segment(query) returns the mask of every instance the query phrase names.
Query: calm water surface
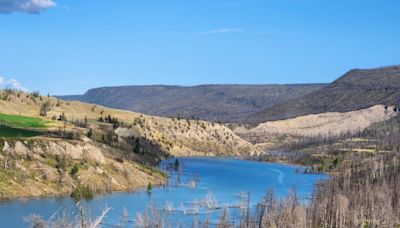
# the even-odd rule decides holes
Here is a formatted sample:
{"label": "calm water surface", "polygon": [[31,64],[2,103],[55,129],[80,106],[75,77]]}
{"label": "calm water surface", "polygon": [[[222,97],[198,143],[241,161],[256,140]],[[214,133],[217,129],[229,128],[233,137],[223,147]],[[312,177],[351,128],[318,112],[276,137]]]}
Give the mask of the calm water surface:
{"label": "calm water surface", "polygon": [[[104,221],[108,224],[115,224],[121,221],[124,210],[129,212],[129,220],[132,227],[139,212],[150,211],[151,205],[160,208],[174,227],[179,223],[191,224],[194,219],[202,220],[208,217],[215,221],[220,216],[222,208],[228,207],[230,216],[238,216],[240,212],[237,208],[244,199],[244,195],[250,194],[250,202],[253,206],[262,199],[268,189],[273,189],[277,197],[285,197],[290,189],[295,189],[300,197],[306,200],[312,193],[315,182],[328,177],[324,175],[310,174],[303,174],[296,171],[302,167],[242,160],[230,158],[195,158],[179,158],[179,171],[169,169],[170,181],[168,187],[154,187],[150,195],[144,190],[128,193],[116,193],[97,197],[93,200],[85,203],[94,218],[107,205],[113,208]],[[69,197],[63,198],[52,198],[29,200],[20,200],[0,203],[0,219],[2,227],[27,227],[24,217],[33,214],[41,215],[43,219],[48,219],[57,211],[74,210],[74,203]],[[165,169],[173,165],[175,159],[171,159],[161,163],[160,168]],[[171,213],[165,213],[165,207]]]}

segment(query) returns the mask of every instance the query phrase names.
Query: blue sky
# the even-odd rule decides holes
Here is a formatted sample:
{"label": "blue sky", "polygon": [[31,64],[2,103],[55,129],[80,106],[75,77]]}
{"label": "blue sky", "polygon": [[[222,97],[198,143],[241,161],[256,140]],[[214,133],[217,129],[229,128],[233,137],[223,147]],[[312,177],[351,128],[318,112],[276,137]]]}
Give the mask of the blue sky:
{"label": "blue sky", "polygon": [[[367,68],[400,64],[400,1],[396,0],[244,0],[78,0],[37,0],[34,6],[33,0],[0,0],[0,86],[23,87],[32,90],[39,90],[44,94],[80,94],[92,87],[119,85],[169,84],[180,85],[214,84],[219,83],[229,84],[236,83],[252,84],[330,82],[352,68]],[[18,5],[18,1],[31,3],[28,8]]]}

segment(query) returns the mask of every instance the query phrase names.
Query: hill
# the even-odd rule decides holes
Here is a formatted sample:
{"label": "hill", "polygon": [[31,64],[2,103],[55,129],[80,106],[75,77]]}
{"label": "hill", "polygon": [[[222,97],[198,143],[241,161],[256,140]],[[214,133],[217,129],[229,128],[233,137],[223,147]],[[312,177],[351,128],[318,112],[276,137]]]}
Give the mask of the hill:
{"label": "hill", "polygon": [[[0,96],[8,98],[6,99],[0,99],[0,116],[20,115],[19,119],[34,119],[40,118],[48,125],[50,130],[54,131],[58,131],[65,128],[75,130],[82,134],[86,134],[90,128],[95,133],[99,131],[100,136],[104,136],[108,133],[117,134],[122,137],[138,136],[158,146],[163,153],[169,155],[189,155],[195,153],[203,155],[206,154],[214,154],[223,155],[247,153],[251,151],[251,145],[237,136],[228,128],[221,124],[216,124],[204,121],[179,118],[171,118],[151,116],[129,111],[108,108],[103,106],[90,104],[77,101],[66,101],[53,97],[28,94],[16,91],[1,91]],[[42,110],[46,105],[47,108],[43,116]]]}
{"label": "hill", "polygon": [[249,115],[239,120],[241,122],[251,123],[255,124],[270,121],[286,119],[304,115],[328,112],[345,112],[367,108],[376,105],[381,104],[391,106],[400,106],[400,66],[392,66],[373,69],[355,69],[350,71],[329,85],[311,93],[303,96],[265,109]]}
{"label": "hill", "polygon": [[127,191],[141,187],[145,187],[148,183],[161,184],[165,182],[165,175],[154,166],[161,160],[172,156],[211,155],[247,155],[256,152],[255,147],[250,143],[240,138],[222,124],[216,124],[198,120],[158,117],[152,116],[85,103],[78,101],[65,101],[51,96],[42,96],[37,93],[28,94],[20,91],[4,90],[0,92],[0,163],[3,168],[0,171],[0,199],[28,196],[34,196],[65,195],[84,185],[96,192]]}
{"label": "hill", "polygon": [[79,100],[85,102],[102,105],[114,108],[129,110],[157,116],[179,116],[186,118],[198,117],[203,120],[218,121],[229,121],[233,118],[238,118],[241,116],[258,111],[264,108],[273,106],[281,103],[310,93],[323,87],[324,84],[301,84],[297,85],[205,85],[185,87],[186,86],[166,86],[162,85],[148,86],[129,86],[107,87],[91,89],[81,96],[64,96],[60,98],[68,100]]}

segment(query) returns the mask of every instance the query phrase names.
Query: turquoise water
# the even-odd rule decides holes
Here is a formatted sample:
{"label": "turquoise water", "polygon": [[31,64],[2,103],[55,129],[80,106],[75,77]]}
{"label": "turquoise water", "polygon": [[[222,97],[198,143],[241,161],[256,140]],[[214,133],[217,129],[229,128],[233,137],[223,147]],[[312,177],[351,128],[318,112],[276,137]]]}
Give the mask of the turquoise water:
{"label": "turquoise water", "polygon": [[[245,196],[250,195],[250,204],[254,205],[262,199],[268,189],[273,189],[277,197],[285,197],[290,189],[295,189],[302,200],[306,200],[311,196],[315,182],[328,177],[324,175],[314,174],[304,174],[297,172],[301,167],[228,158],[195,158],[179,158],[179,171],[172,169],[175,159],[161,162],[160,167],[168,172],[170,176],[168,187],[154,187],[150,195],[145,189],[139,191],[127,193],[116,193],[97,197],[93,200],[85,203],[89,213],[94,217],[107,205],[113,208],[104,221],[108,224],[115,224],[122,220],[123,211],[128,211],[130,226],[134,225],[137,218],[137,213],[150,212],[151,205],[160,209],[163,217],[167,217],[174,228],[178,223],[191,224],[194,219],[202,220],[208,217],[212,220],[218,219],[223,208],[230,208],[229,213],[231,217],[239,216],[240,211],[239,207]],[[24,227],[28,225],[23,218],[32,214],[41,215],[43,219],[48,219],[57,211],[69,211],[74,212],[74,205],[72,199],[67,198],[51,198],[13,201],[0,203],[0,219],[2,227]]]}

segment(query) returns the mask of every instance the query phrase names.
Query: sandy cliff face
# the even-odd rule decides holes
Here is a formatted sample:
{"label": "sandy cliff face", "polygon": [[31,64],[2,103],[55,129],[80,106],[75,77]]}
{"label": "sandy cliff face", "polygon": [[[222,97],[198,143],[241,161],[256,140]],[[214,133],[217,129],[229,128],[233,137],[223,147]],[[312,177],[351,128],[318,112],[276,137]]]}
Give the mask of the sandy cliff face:
{"label": "sandy cliff face", "polygon": [[[78,185],[87,185],[96,192],[121,191],[125,191],[147,186],[149,182],[153,184],[161,184],[166,180],[164,175],[152,169],[131,161],[126,160],[112,153],[114,149],[102,145],[98,145],[90,142],[61,140],[41,138],[22,140],[0,139],[0,164],[2,167],[0,170],[0,198],[10,198],[28,196],[53,196],[70,194]],[[78,167],[76,173],[72,171],[74,167]]]}
{"label": "sandy cliff face", "polygon": [[259,138],[266,137],[273,134],[283,134],[296,136],[337,135],[350,132],[355,133],[365,129],[371,125],[371,124],[387,120],[392,118],[398,114],[393,107],[387,107],[386,110],[384,105],[378,105],[365,109],[341,113],[337,112],[331,112],[307,115],[285,120],[264,122],[260,124],[256,127],[248,130],[243,128],[237,128],[233,131],[239,135],[249,138]]}
{"label": "sandy cliff face", "polygon": [[191,120],[181,120],[153,117],[155,118],[148,118],[145,125],[141,130],[146,136],[150,137],[155,141],[165,145],[170,154],[177,156],[207,155],[205,156],[221,155],[225,156],[242,155],[250,154],[255,152],[253,145],[239,137],[228,128],[223,125],[201,121]]}

